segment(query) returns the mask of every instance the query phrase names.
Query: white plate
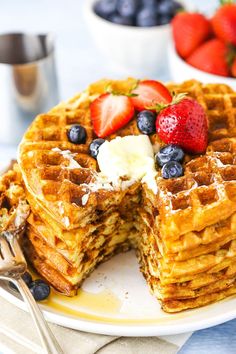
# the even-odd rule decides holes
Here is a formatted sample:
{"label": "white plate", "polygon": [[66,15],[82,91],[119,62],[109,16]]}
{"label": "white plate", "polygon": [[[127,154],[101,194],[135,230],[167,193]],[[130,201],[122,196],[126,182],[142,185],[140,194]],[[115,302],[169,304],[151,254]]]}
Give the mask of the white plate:
{"label": "white plate", "polygon": [[[77,297],[69,298],[57,294],[53,292],[49,301],[41,305],[46,318],[51,322],[71,328],[95,333],[122,336],[142,336],[167,335],[188,332],[216,325],[232,319],[236,317],[236,297],[232,297],[208,306],[198,309],[186,311],[179,314],[167,314],[162,311],[158,302],[150,294],[144,279],[139,270],[134,251],[115,256],[111,260],[100,265],[84,283]],[[13,304],[25,310],[24,304],[20,299],[18,295],[15,291],[10,289],[8,284],[2,282],[3,287],[0,287],[0,295]]]}
{"label": "white plate", "polygon": [[[76,329],[83,331],[109,335],[124,336],[143,336],[168,335],[189,332],[217,325],[232,319],[236,318],[236,297],[230,297],[220,302],[197,309],[186,311],[179,314],[167,314],[162,311],[158,302],[149,292],[147,285],[142,275],[139,270],[138,262],[133,251],[114,256],[111,260],[100,265],[83,284],[81,289],[76,297],[70,298],[60,295],[53,291],[48,301],[41,303],[41,307],[47,320],[65,327]],[[0,295],[8,301],[20,308],[26,310],[26,306],[20,297],[18,293],[10,288],[7,282],[0,281]],[[2,157],[6,155],[4,150],[4,154],[0,153],[1,161],[1,170],[5,169],[4,162],[9,160],[8,155],[6,160]]]}

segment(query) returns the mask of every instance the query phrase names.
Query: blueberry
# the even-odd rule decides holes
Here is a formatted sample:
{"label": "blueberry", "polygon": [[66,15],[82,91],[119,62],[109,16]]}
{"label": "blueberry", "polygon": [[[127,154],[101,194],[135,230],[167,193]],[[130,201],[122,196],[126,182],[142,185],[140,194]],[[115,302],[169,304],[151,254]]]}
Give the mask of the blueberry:
{"label": "blueberry", "polygon": [[28,287],[29,287],[32,282],[32,277],[30,273],[29,272],[25,272],[22,276],[22,278]]}
{"label": "blueberry", "polygon": [[155,156],[157,164],[161,167],[165,164],[171,161],[176,161],[181,163],[183,161],[184,157],[184,153],[182,149],[178,145],[170,144],[169,144],[160,149],[160,150]]}
{"label": "blueberry", "polygon": [[131,17],[135,16],[139,8],[140,4],[141,3],[137,0],[118,0],[117,3],[117,10],[119,14],[123,17]]}
{"label": "blueberry", "polygon": [[173,1],[171,0],[164,0],[160,2],[158,6],[158,13],[163,16],[168,16],[172,17],[174,15],[175,11],[175,6]]}
{"label": "blueberry", "polygon": [[155,26],[159,25],[159,21],[155,10],[154,12],[152,7],[143,7],[138,13],[136,19],[136,25],[142,27],[148,27]]}
{"label": "blueberry", "polygon": [[183,168],[181,164],[179,162],[175,161],[168,161],[162,168],[162,177],[165,179],[175,178],[179,177],[183,175]]}
{"label": "blueberry", "polygon": [[67,134],[69,141],[75,144],[83,144],[86,142],[87,134],[85,128],[80,125],[74,125],[68,130]]}
{"label": "blueberry", "polygon": [[109,20],[113,23],[121,25],[125,25],[130,26],[134,25],[134,19],[131,17],[125,17],[120,15],[116,13],[112,15],[109,18]]}
{"label": "blueberry", "polygon": [[[29,287],[32,282],[32,277],[30,273],[28,272],[26,272],[21,276],[24,281],[28,287]],[[15,283],[9,282],[9,286],[13,289],[17,291],[18,291],[18,288],[13,284]]]}
{"label": "blueberry", "polygon": [[157,0],[147,0],[149,1],[143,0],[143,4],[142,9],[146,8],[150,10],[154,14],[158,16],[159,15],[158,10],[158,5],[159,1]]}
{"label": "blueberry", "polygon": [[93,158],[97,158],[97,157],[99,150],[100,146],[106,141],[103,139],[100,138],[93,140],[89,147],[90,153],[90,154]]}
{"label": "blueberry", "polygon": [[49,296],[50,292],[50,286],[42,280],[40,279],[36,279],[38,280],[33,281],[30,286],[30,290],[33,296],[36,301],[41,301],[45,299]]}
{"label": "blueberry", "polygon": [[113,13],[116,11],[116,6],[117,0],[99,0],[101,1],[97,1],[94,6],[94,11],[97,15],[102,17],[106,19]]}
{"label": "blueberry", "polygon": [[145,110],[143,111],[141,111],[137,116],[137,125],[139,130],[144,134],[148,135],[152,134],[156,132],[156,114],[151,111]]}

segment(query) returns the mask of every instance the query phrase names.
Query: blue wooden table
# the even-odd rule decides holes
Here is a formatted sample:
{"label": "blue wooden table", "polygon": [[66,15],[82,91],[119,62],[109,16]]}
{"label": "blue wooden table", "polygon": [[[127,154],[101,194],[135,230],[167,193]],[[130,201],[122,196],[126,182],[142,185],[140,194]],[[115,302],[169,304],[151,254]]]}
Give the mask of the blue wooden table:
{"label": "blue wooden table", "polygon": [[[101,53],[97,51],[92,39],[84,22],[82,11],[82,7],[84,0],[42,0],[38,1],[32,0],[15,0],[7,1],[1,0],[0,32],[15,31],[41,32],[52,32],[56,34],[57,46],[57,65],[62,99],[68,98],[78,91],[84,88],[91,82],[103,77],[120,77],[123,75],[117,72],[114,68],[107,63]],[[195,332],[178,354],[206,354],[210,353],[219,354],[236,354],[236,319],[224,324],[208,329]],[[216,1],[195,0],[191,2],[208,13],[216,6]],[[10,147],[4,147],[0,145],[0,161],[9,159],[14,153],[15,149]],[[169,80],[168,67],[166,71],[159,75],[160,80]]]}

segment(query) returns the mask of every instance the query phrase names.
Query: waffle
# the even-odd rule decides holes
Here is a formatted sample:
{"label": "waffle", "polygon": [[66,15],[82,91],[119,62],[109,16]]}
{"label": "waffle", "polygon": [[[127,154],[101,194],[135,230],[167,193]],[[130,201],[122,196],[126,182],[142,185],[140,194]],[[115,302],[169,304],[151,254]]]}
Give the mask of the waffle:
{"label": "waffle", "polygon": [[[126,193],[126,198],[124,198],[118,209],[112,206],[105,211],[93,215],[93,219],[90,218],[88,223],[84,225],[84,223],[78,227],[71,230],[62,229],[60,224],[54,221],[52,217],[45,212],[40,203],[36,203],[33,197],[27,192],[27,199],[31,206],[31,214],[28,220],[27,239],[24,243],[24,247],[29,260],[47,281],[54,285],[56,289],[72,297],[83,280],[100,262],[111,257],[111,255],[123,250],[131,248],[126,239],[135,237],[136,231],[133,226],[132,222],[133,216],[131,213],[124,214],[124,208],[128,207],[130,209],[132,205],[138,204],[140,198],[136,191],[138,186],[134,185]],[[44,268],[47,263],[49,271]],[[61,276],[55,277],[55,272]],[[40,260],[44,259],[44,265]],[[60,279],[64,280],[60,284]]]}
{"label": "waffle", "polygon": [[140,222],[147,231],[146,232],[152,234],[157,244],[158,250],[163,257],[169,262],[178,261],[183,261],[188,259],[194,257],[213,252],[219,249],[220,247],[236,238],[236,215],[235,213],[228,218],[215,224],[209,226],[202,230],[198,232],[190,232],[183,235],[178,239],[168,244],[170,247],[168,248],[166,243],[163,242],[158,231],[154,231],[153,224],[153,220],[151,216],[146,212],[140,210],[140,214],[141,218]]}
{"label": "waffle", "polygon": [[[54,248],[45,241],[44,237],[40,234],[33,227],[28,229],[27,236],[23,242],[23,246],[26,254],[30,262],[44,278],[58,290],[66,295],[71,296],[75,295],[77,288],[81,285],[82,281],[86,278],[99,263],[108,259],[115,254],[130,249],[130,245],[127,241],[127,233],[132,232],[132,227],[128,228],[127,224],[124,228],[120,227],[113,233],[105,236],[101,233],[97,238],[96,243],[90,242],[84,248],[79,257],[75,262],[68,261],[68,253],[61,251],[58,247]],[[59,275],[58,278],[63,279],[63,283],[53,277],[55,273]],[[43,265],[39,270],[37,264],[41,263],[43,259]],[[87,239],[93,241],[94,237],[89,237],[88,235]],[[55,272],[51,272],[52,268]],[[50,271],[48,272],[47,267]]]}
{"label": "waffle", "polygon": [[[66,229],[63,224],[54,219],[44,207],[42,202],[38,200],[28,190],[26,191],[27,199],[30,203],[32,212],[28,220],[27,240],[24,247],[30,261],[46,280],[53,284],[56,289],[72,297],[83,280],[100,262],[108,258],[120,250],[128,249],[127,238],[132,236],[135,231],[131,222],[133,217],[132,213],[125,213],[126,208],[132,210],[132,205],[138,204],[140,200],[140,195],[136,192],[140,185],[136,184],[131,186],[125,193],[116,193],[112,195],[105,204],[104,209],[99,208],[92,198],[91,205],[91,210],[83,214],[83,220],[79,223],[79,227],[70,228]],[[64,206],[62,200],[59,205],[64,217]],[[49,271],[45,269],[45,264],[41,263],[42,258],[48,266]],[[95,197],[97,197],[96,193],[94,192]],[[59,280],[63,280],[61,284]]]}
{"label": "waffle", "polygon": [[11,229],[15,229],[22,224],[27,217],[29,211],[29,207],[26,201],[22,178],[21,173],[17,164],[14,164],[11,169],[4,174],[0,179],[0,233]]}
{"label": "waffle", "polygon": [[138,255],[141,265],[141,269],[154,296],[158,298],[161,302],[163,309],[168,312],[177,312],[188,308],[192,308],[202,306],[225,297],[225,294],[232,294],[236,292],[235,285],[236,270],[235,249],[235,240],[227,243],[216,251],[203,256],[190,258],[185,262],[171,262],[167,263],[166,259],[160,255],[154,236],[149,231],[144,231],[142,241],[138,248]]}
{"label": "waffle", "polygon": [[[209,143],[205,156],[186,156],[184,163],[184,177],[168,180],[164,180],[158,171],[155,181],[159,191],[155,194],[145,183],[136,182],[132,184],[125,179],[118,189],[100,175],[97,163],[88,153],[89,145],[95,137],[90,117],[90,103],[109,87],[116,92],[129,93],[138,81],[132,78],[122,81],[102,80],[89,86],[86,90],[65,103],[61,103],[46,114],[39,115],[25,134],[19,148],[18,160],[25,187],[26,197],[31,207],[27,233],[23,241],[26,254],[29,260],[42,275],[57,289],[67,295],[73,296],[81,283],[99,263],[107,259],[116,253],[132,247],[136,249],[141,269],[153,294],[160,302],[163,309],[168,312],[176,312],[200,306],[219,300],[236,292],[236,130],[235,126],[236,112],[236,94],[228,85],[218,84],[202,84],[194,80],[180,84],[168,83],[169,89],[176,93],[186,93],[197,100],[203,107],[208,118],[209,136]],[[74,124],[80,124],[86,128],[87,139],[85,144],[76,145],[68,142],[67,131]],[[111,140],[119,136],[140,135],[135,118],[124,127],[106,139]],[[156,133],[149,137],[155,151],[162,143]]]}

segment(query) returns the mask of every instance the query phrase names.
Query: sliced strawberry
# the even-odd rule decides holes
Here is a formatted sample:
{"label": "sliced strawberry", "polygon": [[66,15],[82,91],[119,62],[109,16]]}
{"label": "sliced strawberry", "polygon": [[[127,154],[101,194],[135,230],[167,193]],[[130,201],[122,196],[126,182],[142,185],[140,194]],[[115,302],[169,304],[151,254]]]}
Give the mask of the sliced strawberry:
{"label": "sliced strawberry", "polygon": [[125,96],[118,95],[114,95],[110,93],[105,93],[107,94],[103,94],[93,101],[90,107],[91,117],[92,122],[94,130],[97,136],[102,138],[107,136],[115,132],[119,129],[125,125],[131,120],[135,113],[133,104],[130,98]]}
{"label": "sliced strawberry", "polygon": [[185,151],[193,153],[202,153],[206,150],[208,138],[208,127],[206,114],[203,108],[196,100],[189,98],[184,98],[178,103],[170,105],[162,110],[157,117],[156,128],[160,138],[167,144],[176,144],[182,147]]}
{"label": "sliced strawberry", "polygon": [[138,96],[131,97],[131,99],[133,103],[136,110],[140,111],[144,110],[161,103],[166,104],[171,102],[172,98],[172,97],[168,89],[161,83],[157,81],[153,80],[147,80],[143,81],[140,81],[137,86],[132,92],[132,94],[134,94]]}
{"label": "sliced strawberry", "polygon": [[176,15],[172,21],[172,29],[175,46],[177,51],[181,57],[186,58],[200,45],[209,37],[211,31],[211,27],[210,22],[205,16],[199,13],[180,12]]}

